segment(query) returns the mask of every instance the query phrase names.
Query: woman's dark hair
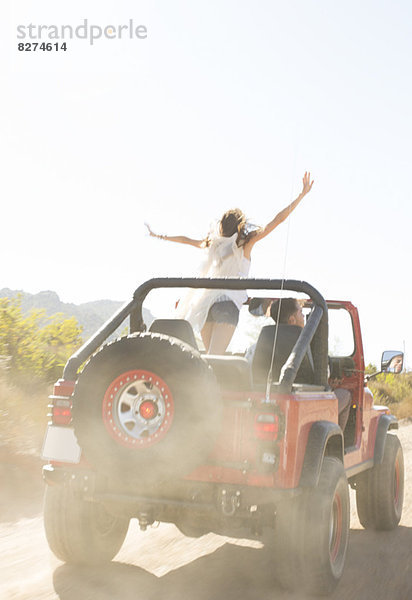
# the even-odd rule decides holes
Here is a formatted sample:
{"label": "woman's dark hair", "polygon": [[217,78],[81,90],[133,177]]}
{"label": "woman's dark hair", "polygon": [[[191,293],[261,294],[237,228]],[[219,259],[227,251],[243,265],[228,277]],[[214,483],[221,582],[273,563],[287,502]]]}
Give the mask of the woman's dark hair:
{"label": "woman's dark hair", "polygon": [[224,237],[230,237],[237,232],[238,236],[236,241],[238,246],[242,246],[259,231],[259,228],[252,228],[250,231],[250,227],[246,220],[246,216],[240,209],[237,208],[231,209],[225,212],[220,221],[220,234]]}
{"label": "woman's dark hair", "polygon": [[[287,324],[290,316],[295,314],[299,308],[300,304],[299,300],[295,298],[283,298],[274,301],[271,306],[270,310],[270,314],[273,320],[281,324]],[[279,302],[280,304],[280,312],[279,309]]]}

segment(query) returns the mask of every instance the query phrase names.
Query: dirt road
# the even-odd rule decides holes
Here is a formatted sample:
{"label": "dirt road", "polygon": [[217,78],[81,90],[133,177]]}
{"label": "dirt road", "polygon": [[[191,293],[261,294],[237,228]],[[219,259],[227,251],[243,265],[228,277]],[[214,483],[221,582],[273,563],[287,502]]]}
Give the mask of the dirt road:
{"label": "dirt road", "polygon": [[[134,520],[131,525],[125,544],[113,562],[103,568],[82,568],[65,565],[53,557],[48,548],[43,531],[40,501],[38,494],[31,502],[18,501],[7,507],[4,515],[13,516],[13,521],[0,522],[0,598],[18,600],[54,599],[69,600],[179,600],[183,599],[206,600],[298,600],[302,596],[284,592],[274,580],[270,555],[260,542],[227,538],[211,534],[198,539],[185,538],[174,526],[165,524],[144,533],[139,531]],[[405,454],[406,480],[404,511],[400,527],[392,532],[370,532],[362,529],[357,518],[353,495],[350,539],[345,572],[332,600],[411,600],[412,593],[412,423],[401,425],[399,432]]]}

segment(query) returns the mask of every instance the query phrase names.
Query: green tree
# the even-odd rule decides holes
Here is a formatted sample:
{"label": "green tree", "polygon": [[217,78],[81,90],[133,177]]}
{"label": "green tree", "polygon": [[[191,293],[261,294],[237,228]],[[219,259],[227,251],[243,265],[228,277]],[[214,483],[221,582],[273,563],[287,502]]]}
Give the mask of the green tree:
{"label": "green tree", "polygon": [[23,315],[21,308],[21,297],[14,299],[0,298],[0,353],[2,365],[10,382],[25,386],[34,383],[51,382],[59,376],[68,357],[81,343],[81,329],[77,322],[74,318],[65,318],[61,313],[48,318],[42,310],[32,311],[27,315]]}
{"label": "green tree", "polygon": [[369,363],[365,368],[365,375],[371,375],[377,372],[378,370],[376,366],[372,363]]}

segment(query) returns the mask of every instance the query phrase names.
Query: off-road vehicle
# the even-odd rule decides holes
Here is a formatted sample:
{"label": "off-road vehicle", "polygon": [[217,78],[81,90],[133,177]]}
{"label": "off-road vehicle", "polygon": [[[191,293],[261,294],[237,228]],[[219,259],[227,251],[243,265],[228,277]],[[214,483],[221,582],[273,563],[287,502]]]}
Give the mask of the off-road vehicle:
{"label": "off-road vehicle", "polygon": [[[333,590],[343,573],[349,533],[349,485],[355,488],[358,516],[364,528],[393,529],[400,521],[403,499],[403,456],[400,444],[393,432],[399,425],[386,407],[374,406],[372,394],[366,385],[362,341],[357,309],[349,301],[325,301],[319,292],[306,282],[292,280],[163,278],[149,280],[137,289],[133,297],[88,341],[69,360],[50,400],[50,421],[42,454],[50,461],[43,469],[46,486],[44,521],[48,542],[55,555],[66,562],[94,564],[111,560],[122,546],[131,517],[137,518],[143,530],[157,521],[174,523],[185,535],[198,536],[211,531],[227,535],[265,539],[279,581],[286,587],[304,589],[307,593],[328,594]],[[282,332],[274,323],[262,326],[251,361],[237,353],[214,356],[200,352],[189,322],[173,318],[154,321],[148,332],[142,318],[142,304],[149,292],[157,288],[187,288],[264,290],[271,298],[286,290],[306,296],[307,321],[280,364]],[[328,316],[345,314],[349,335],[344,353],[328,352]],[[332,386],[337,384],[351,392],[350,416],[343,432],[338,423],[338,401]],[[130,316],[130,334],[108,343],[107,339],[126,318]],[[386,366],[391,355],[385,354]]]}

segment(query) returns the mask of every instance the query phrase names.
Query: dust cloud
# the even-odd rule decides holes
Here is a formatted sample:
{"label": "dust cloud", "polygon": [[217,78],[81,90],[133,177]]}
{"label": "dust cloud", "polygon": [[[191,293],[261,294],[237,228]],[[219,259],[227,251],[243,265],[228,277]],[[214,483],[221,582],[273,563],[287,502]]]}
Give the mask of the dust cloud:
{"label": "dust cloud", "polygon": [[[199,538],[186,538],[174,525],[166,524],[141,532],[136,521],[132,521],[125,543],[114,560],[103,567],[78,567],[61,563],[51,554],[44,535],[41,511],[41,487],[38,483],[40,464],[35,467],[29,458],[29,463],[17,465],[27,483],[4,487],[5,477],[14,477],[14,484],[19,481],[13,465],[1,463],[0,574],[0,597],[12,600],[59,599],[63,600],[94,599],[150,600],[192,598],[199,600],[214,600],[219,597],[234,600],[301,600],[301,595],[288,593],[281,589],[275,578],[275,567],[270,551],[258,540],[237,540],[209,533]],[[353,493],[351,493],[351,531],[345,571],[342,580],[331,598],[336,600],[409,600],[412,596],[412,423],[406,423],[398,429],[405,456],[406,478],[404,511],[400,526],[397,530],[389,532],[364,531],[357,520]]]}

